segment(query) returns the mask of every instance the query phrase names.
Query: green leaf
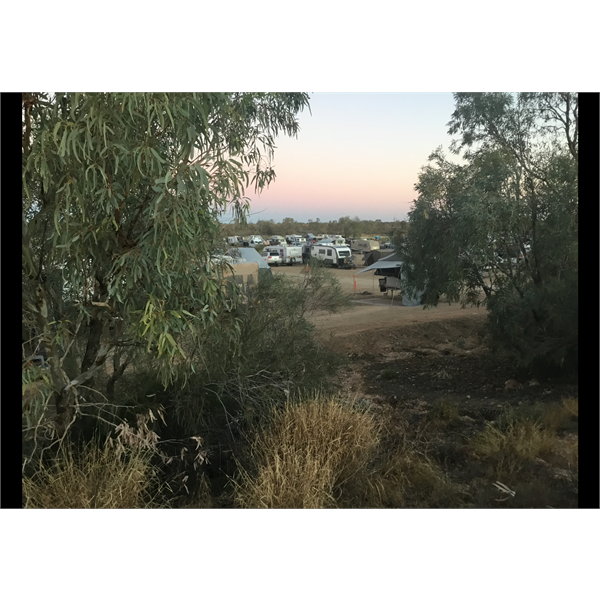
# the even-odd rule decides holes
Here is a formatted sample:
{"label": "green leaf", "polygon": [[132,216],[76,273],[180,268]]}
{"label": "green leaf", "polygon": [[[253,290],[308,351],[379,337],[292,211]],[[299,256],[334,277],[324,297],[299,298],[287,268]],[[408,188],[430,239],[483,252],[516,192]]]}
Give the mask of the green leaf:
{"label": "green leaf", "polygon": [[165,161],[161,158],[159,154],[155,149],[156,148],[151,148],[151,151],[156,158],[158,159],[159,163],[163,164]]}
{"label": "green leaf", "polygon": [[57,135],[62,123],[63,122],[59,121],[54,128],[53,133],[54,142],[58,145],[58,140]]}
{"label": "green leaf", "polygon": [[68,131],[67,128],[65,128],[59,150],[59,155],[61,158],[64,157],[66,149],[66,144]]}

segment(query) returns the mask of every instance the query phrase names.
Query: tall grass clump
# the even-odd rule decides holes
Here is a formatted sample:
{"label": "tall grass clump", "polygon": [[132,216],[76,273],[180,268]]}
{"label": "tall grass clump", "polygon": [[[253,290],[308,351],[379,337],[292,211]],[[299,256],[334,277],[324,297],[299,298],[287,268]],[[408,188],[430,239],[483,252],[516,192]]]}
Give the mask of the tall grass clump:
{"label": "tall grass clump", "polygon": [[40,463],[32,476],[23,476],[22,485],[23,504],[25,508],[142,508],[154,506],[148,491],[157,487],[156,474],[151,464],[152,452],[143,448],[125,450],[121,447],[108,444],[101,445],[95,440],[86,445],[83,452],[77,452],[70,446],[64,444],[55,458],[48,464]]}
{"label": "tall grass clump", "polygon": [[274,410],[269,427],[260,433],[252,446],[249,469],[241,468],[236,483],[236,506],[246,508],[317,508],[336,507],[345,489],[355,477],[360,477],[365,471],[379,442],[379,429],[372,416],[358,409],[356,405],[336,397],[318,397],[299,403],[290,403]]}
{"label": "tall grass clump", "polygon": [[496,423],[487,423],[485,429],[469,440],[469,446],[477,458],[491,461],[494,465],[497,476],[509,476],[522,470],[526,464],[544,454],[551,453],[557,448],[557,429],[563,425],[568,415],[567,411],[558,405],[551,405],[547,406],[540,403],[532,406],[520,408],[511,408],[499,417]]}

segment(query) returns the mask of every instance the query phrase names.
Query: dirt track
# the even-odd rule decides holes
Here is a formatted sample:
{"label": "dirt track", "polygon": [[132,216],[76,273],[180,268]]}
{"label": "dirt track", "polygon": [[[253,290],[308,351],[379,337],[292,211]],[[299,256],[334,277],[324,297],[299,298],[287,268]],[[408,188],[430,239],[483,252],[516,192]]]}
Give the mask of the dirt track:
{"label": "dirt track", "polygon": [[[409,307],[402,306],[400,297],[397,293],[394,299],[380,292],[377,281],[378,277],[369,272],[356,275],[362,269],[362,257],[357,259],[360,264],[355,270],[331,269],[331,273],[340,281],[343,291],[353,298],[352,310],[339,314],[326,314],[316,315],[311,319],[321,333],[329,336],[342,337],[351,336],[362,331],[371,331],[391,328],[401,324],[413,324],[465,317],[471,315],[476,318],[483,318],[486,314],[485,309],[468,308],[463,310],[459,304],[448,305],[440,303],[437,307],[425,309],[421,306]],[[293,267],[278,267],[273,269],[275,273],[280,273],[290,277],[302,277],[306,269],[305,265]],[[356,291],[354,285],[356,279]]]}

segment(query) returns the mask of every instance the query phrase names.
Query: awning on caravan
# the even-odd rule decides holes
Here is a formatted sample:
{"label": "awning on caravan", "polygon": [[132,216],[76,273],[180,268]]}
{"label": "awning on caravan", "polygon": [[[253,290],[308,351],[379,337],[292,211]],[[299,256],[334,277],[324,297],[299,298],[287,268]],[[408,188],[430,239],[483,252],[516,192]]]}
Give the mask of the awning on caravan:
{"label": "awning on caravan", "polygon": [[356,273],[357,275],[364,272],[377,269],[394,269],[399,267],[402,265],[402,261],[398,260],[394,255],[387,257],[383,258],[362,270]]}

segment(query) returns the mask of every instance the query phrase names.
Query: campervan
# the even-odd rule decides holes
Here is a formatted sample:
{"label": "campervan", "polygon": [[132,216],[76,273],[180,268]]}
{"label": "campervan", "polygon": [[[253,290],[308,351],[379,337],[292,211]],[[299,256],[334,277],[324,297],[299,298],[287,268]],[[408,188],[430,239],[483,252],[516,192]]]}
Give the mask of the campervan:
{"label": "campervan", "polygon": [[303,261],[302,252],[302,248],[298,246],[270,246],[268,251],[278,251],[281,259],[281,264],[286,265],[292,265],[299,264]]}
{"label": "campervan", "polygon": [[311,258],[316,258],[323,261],[327,265],[332,265],[341,268],[349,268],[353,266],[353,259],[351,251],[348,246],[323,245],[318,243],[305,246],[302,253],[303,262],[307,262]]}

